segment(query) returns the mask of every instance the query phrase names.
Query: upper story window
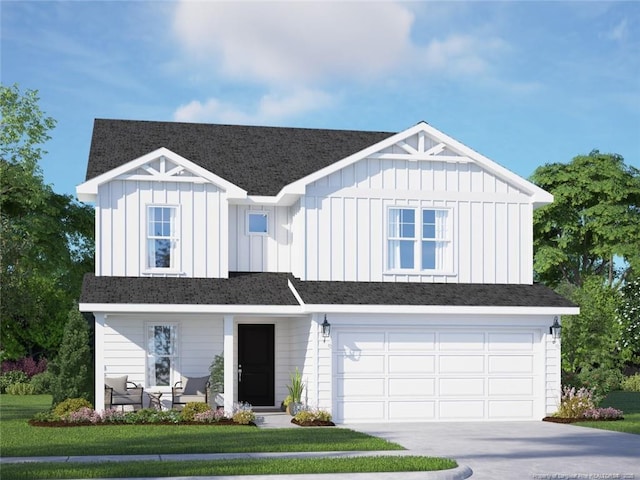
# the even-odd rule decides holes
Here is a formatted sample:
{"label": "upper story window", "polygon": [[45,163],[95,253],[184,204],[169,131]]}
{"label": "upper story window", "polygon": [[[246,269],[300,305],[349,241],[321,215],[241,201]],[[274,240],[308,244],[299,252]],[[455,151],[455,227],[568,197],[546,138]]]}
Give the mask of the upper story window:
{"label": "upper story window", "polygon": [[160,386],[170,386],[174,383],[173,379],[174,373],[177,369],[178,351],[177,347],[178,331],[177,325],[173,324],[147,325],[147,387]]}
{"label": "upper story window", "polygon": [[387,250],[387,269],[392,270],[425,271],[444,271],[449,272],[453,270],[452,255],[452,246],[450,222],[450,211],[445,209],[421,208],[394,208],[388,209]]}
{"label": "upper story window", "polygon": [[171,206],[148,206],[147,252],[147,267],[153,269],[177,269],[177,260],[176,247],[178,242],[176,223],[177,207]]}
{"label": "upper story window", "polygon": [[266,235],[268,232],[268,216],[267,212],[253,212],[249,211],[251,212],[247,212],[247,235]]}

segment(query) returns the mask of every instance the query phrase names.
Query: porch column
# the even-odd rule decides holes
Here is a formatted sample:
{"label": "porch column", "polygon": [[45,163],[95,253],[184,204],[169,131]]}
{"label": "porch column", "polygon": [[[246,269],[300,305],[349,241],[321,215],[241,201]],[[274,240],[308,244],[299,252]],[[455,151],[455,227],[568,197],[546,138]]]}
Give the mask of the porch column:
{"label": "porch column", "polygon": [[224,335],[224,411],[230,413],[233,411],[233,407],[235,395],[234,360],[234,330],[233,315],[225,315],[223,331]]}
{"label": "porch column", "polygon": [[95,410],[99,412],[105,410],[104,395],[104,378],[105,374],[104,357],[104,327],[106,318],[106,314],[100,313],[94,313],[95,321],[95,332],[94,336],[95,342],[94,348],[95,356],[95,378],[94,382],[95,392],[94,390],[95,397],[94,404]]}

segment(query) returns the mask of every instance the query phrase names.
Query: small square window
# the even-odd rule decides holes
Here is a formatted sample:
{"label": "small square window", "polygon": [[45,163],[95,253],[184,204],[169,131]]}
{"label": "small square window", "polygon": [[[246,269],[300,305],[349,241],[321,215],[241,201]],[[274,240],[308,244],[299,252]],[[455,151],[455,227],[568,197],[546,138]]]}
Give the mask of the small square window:
{"label": "small square window", "polygon": [[252,234],[265,235],[268,233],[268,214],[265,212],[248,212],[247,219],[247,230],[248,234]]}

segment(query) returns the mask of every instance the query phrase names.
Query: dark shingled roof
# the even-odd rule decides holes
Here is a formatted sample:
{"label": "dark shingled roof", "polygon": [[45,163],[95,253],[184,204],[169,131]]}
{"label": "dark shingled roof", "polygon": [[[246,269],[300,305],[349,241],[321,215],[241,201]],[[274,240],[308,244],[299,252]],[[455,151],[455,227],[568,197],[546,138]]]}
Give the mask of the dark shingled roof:
{"label": "dark shingled roof", "polygon": [[230,273],[229,279],[209,278],[143,277],[97,277],[92,274],[85,274],[80,300],[81,303],[129,304],[177,304],[226,305],[270,305],[295,306],[300,305],[287,285],[288,274],[278,273]]}
{"label": "dark shingled roof", "polygon": [[207,124],[95,119],[86,178],[88,180],[162,147],[167,148],[245,190],[251,195],[275,196],[284,186],[353,154],[389,137],[395,133],[336,130]]}
{"label": "dark shingled roof", "polygon": [[131,304],[271,305],[298,306],[298,302],[288,286],[287,279],[291,281],[305,304],[369,305],[494,306],[529,307],[572,307],[576,306],[544,285],[463,284],[406,283],[396,282],[350,282],[302,281],[287,273],[244,273],[234,272],[228,279],[206,278],[138,277],[97,277],[92,274],[85,275],[80,303]]}
{"label": "dark shingled roof", "polygon": [[344,282],[302,281],[291,277],[292,284],[306,304],[379,305],[410,305],[449,306],[496,306],[519,307],[574,307],[575,305],[545,286],[539,284],[527,285],[503,284],[454,284],[390,282]]}

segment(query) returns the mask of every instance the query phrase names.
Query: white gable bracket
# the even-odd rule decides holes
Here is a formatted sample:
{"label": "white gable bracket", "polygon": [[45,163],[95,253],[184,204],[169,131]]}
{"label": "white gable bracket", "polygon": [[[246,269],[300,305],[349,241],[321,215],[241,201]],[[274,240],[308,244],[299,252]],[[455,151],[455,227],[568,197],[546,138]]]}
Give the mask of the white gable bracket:
{"label": "white gable bracket", "polygon": [[[81,201],[96,202],[99,186],[113,180],[149,181],[204,183],[211,183],[224,191],[228,199],[243,199],[247,197],[247,192],[236,185],[203,168],[169,149],[163,147],[158,149],[93,178],[77,186],[76,191],[78,197]],[[167,160],[176,165],[167,172],[166,168]],[[148,164],[159,160],[159,170]],[[134,173],[137,170],[143,170],[149,174]],[[186,172],[192,175],[179,175]]]}

